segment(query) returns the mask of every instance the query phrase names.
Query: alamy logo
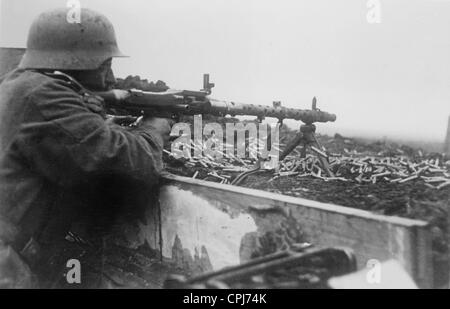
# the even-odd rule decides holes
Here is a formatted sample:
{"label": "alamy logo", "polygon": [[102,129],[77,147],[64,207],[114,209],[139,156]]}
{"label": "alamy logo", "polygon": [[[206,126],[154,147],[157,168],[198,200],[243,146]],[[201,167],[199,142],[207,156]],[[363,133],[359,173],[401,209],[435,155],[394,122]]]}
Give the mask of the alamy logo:
{"label": "alamy logo", "polygon": [[80,284],[81,282],[81,265],[79,260],[77,259],[71,259],[67,261],[66,266],[69,269],[66,274],[66,279],[67,283],[72,284],[77,283],[75,284]]}
{"label": "alamy logo", "polygon": [[366,17],[367,22],[371,24],[377,24],[381,23],[381,19],[382,15],[381,6],[380,0],[368,0],[366,5],[368,10]]}
{"label": "alamy logo", "polygon": [[368,269],[366,276],[366,279],[369,284],[380,284],[381,282],[381,264],[378,260],[374,259],[370,259],[366,264],[366,266]]}
{"label": "alamy logo", "polygon": [[[173,126],[171,133],[172,136],[179,136],[171,145],[171,151],[175,158],[184,158],[188,159],[192,157],[199,158],[204,156],[220,160],[225,156],[236,157],[241,159],[245,158],[258,159],[270,159],[269,166],[276,166],[278,162],[279,152],[279,125],[271,126],[266,124],[250,122],[243,124],[242,122],[225,124],[225,134],[224,134],[222,125],[218,123],[208,123],[203,127],[201,114],[194,116],[194,138],[192,141],[191,129],[191,125],[187,123],[178,123]],[[225,137],[226,143],[223,142]]]}
{"label": "alamy logo", "polygon": [[67,22],[73,24],[75,23],[80,24],[81,22],[81,4],[79,0],[68,0],[66,5],[69,9],[66,16]]}

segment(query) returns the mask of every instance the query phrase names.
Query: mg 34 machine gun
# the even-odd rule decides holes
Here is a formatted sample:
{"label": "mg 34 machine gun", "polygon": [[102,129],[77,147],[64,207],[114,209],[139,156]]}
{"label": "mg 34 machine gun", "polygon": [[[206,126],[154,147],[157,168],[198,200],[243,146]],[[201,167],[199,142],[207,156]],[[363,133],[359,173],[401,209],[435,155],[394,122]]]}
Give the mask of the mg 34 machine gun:
{"label": "mg 34 machine gun", "polygon": [[170,89],[164,92],[148,92],[134,89],[126,90],[115,89],[105,92],[95,93],[104,99],[107,107],[125,110],[131,114],[137,116],[148,114],[155,116],[170,118],[177,118],[181,115],[191,115],[236,116],[241,115],[256,116],[260,122],[266,117],[277,118],[281,124],[284,119],[299,120],[303,122],[297,135],[286,147],[280,156],[281,161],[299,145],[303,145],[302,156],[306,156],[307,146],[318,155],[322,166],[329,176],[333,176],[328,166],[328,157],[324,149],[318,142],[315,136],[315,122],[332,122],[336,121],[336,115],[322,111],[317,108],[316,98],[314,98],[311,110],[282,107],[280,102],[274,102],[272,106],[268,106],[233,102],[214,99],[210,97],[214,84],[209,82],[209,75],[205,74],[203,80],[203,89],[199,91],[183,90],[174,90]]}

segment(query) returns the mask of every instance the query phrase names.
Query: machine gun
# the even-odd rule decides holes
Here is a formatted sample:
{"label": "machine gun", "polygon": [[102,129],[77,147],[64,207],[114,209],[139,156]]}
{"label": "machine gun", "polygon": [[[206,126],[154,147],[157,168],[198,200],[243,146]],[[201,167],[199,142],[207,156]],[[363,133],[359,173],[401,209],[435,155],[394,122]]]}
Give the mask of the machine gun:
{"label": "machine gun", "polygon": [[268,106],[233,102],[214,99],[210,97],[211,91],[215,85],[209,81],[209,75],[204,73],[203,84],[203,89],[199,91],[183,90],[174,90],[170,89],[164,92],[148,92],[134,89],[126,90],[122,90],[116,89],[105,92],[101,92],[95,93],[104,99],[107,107],[125,110],[132,115],[139,116],[147,114],[154,116],[178,119],[177,118],[182,115],[196,115],[200,114],[205,115],[224,116],[229,115],[233,117],[239,115],[256,116],[260,122],[266,117],[270,117],[277,118],[281,124],[284,119],[290,119],[299,120],[304,123],[295,139],[289,143],[279,159],[283,159],[299,145],[303,143],[304,149],[301,155],[306,155],[306,148],[309,147],[319,156],[323,169],[332,177],[332,174],[328,167],[327,155],[315,137],[315,122],[334,122],[336,119],[336,115],[321,111],[317,108],[316,98],[313,98],[312,110],[306,110],[283,107],[280,102],[273,102],[273,106]]}

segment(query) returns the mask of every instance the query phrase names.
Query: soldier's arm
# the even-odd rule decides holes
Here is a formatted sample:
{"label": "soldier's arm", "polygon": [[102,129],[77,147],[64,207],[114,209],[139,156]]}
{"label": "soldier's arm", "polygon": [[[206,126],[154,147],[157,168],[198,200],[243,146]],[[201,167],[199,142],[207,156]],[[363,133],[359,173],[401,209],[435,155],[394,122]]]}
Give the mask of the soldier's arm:
{"label": "soldier's arm", "polygon": [[51,181],[55,181],[62,185],[71,185],[84,179],[90,175],[116,174],[146,181],[156,181],[162,168],[162,153],[163,141],[161,136],[150,128],[139,128],[133,131],[127,130],[119,126],[109,124],[99,115],[89,110],[83,103],[79,95],[71,90],[64,81],[52,81],[33,91],[29,98],[30,102],[44,118],[43,122],[32,122],[23,127],[20,133],[20,147],[30,163],[31,168],[44,175]]}

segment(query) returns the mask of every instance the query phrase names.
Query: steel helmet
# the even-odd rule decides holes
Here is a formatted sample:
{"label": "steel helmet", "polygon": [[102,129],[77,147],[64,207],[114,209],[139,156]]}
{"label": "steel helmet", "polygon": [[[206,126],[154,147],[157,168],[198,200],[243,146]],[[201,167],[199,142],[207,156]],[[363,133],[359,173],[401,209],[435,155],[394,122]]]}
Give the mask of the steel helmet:
{"label": "steel helmet", "polygon": [[80,23],[72,23],[68,21],[69,8],[60,8],[40,14],[32,24],[28,35],[27,48],[26,52],[19,65],[19,68],[26,69],[83,70],[92,70],[97,68],[106,60],[113,57],[125,57],[118,48],[115,33],[112,23],[104,16],[90,9],[82,8],[80,12]]}

